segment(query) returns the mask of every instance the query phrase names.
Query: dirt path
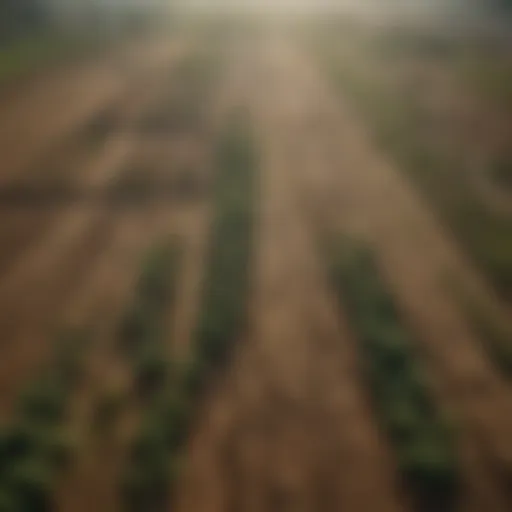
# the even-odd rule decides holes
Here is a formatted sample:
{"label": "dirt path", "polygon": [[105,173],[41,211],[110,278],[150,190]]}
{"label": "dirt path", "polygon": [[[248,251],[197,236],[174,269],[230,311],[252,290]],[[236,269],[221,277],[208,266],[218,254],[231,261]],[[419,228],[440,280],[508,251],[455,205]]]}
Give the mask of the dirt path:
{"label": "dirt path", "polygon": [[334,302],[328,290],[311,232],[290,182],[293,178],[292,154],[283,142],[289,128],[289,88],[285,86],[271,46],[262,50],[249,47],[238,55],[239,72],[245,88],[240,94],[255,117],[263,155],[259,194],[261,208],[258,217],[253,308],[250,332],[240,340],[232,366],[214,389],[203,412],[199,428],[191,442],[188,465],[179,502],[179,510],[223,511],[302,511],[311,510],[396,511],[401,509],[389,455],[375,427],[357,375],[357,366],[346,327],[340,323]]}
{"label": "dirt path", "polygon": [[439,401],[455,418],[458,430],[458,445],[466,493],[462,505],[462,510],[508,510],[504,481],[495,478],[502,472],[502,477],[510,470],[512,417],[509,391],[485,357],[480,344],[465,321],[446,285],[446,274],[471,275],[472,270],[464,265],[464,261],[447,235],[415,193],[370,143],[364,128],[353,114],[348,103],[336,97],[309,61],[295,49],[284,49],[280,67],[290,83],[301,84],[295,88],[297,98],[295,147],[307,149],[296,153],[296,169],[311,200],[308,207],[317,220],[328,223],[336,230],[354,232],[371,241],[378,253],[384,274],[418,340],[418,355],[422,358]]}

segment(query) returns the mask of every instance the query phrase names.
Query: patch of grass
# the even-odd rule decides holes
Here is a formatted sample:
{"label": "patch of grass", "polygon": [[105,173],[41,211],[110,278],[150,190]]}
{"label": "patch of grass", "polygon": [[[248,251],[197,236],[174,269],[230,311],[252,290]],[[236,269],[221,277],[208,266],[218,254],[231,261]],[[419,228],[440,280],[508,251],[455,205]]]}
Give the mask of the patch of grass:
{"label": "patch of grass", "polygon": [[457,462],[450,428],[435,406],[423,378],[413,350],[409,333],[403,326],[393,300],[381,279],[371,251],[353,240],[343,240],[332,251],[329,267],[331,281],[339,299],[348,309],[355,330],[360,340],[360,354],[375,405],[383,426],[396,452],[400,474],[419,506],[428,510],[453,511],[459,487]]}

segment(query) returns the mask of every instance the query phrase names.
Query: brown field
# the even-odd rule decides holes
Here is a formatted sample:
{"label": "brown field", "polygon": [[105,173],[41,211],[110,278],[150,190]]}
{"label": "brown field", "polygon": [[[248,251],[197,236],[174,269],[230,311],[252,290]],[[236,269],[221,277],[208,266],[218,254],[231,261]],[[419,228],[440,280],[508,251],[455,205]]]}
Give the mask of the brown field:
{"label": "brown field", "polygon": [[[512,509],[512,306],[512,189],[506,185],[512,164],[512,115],[507,94],[481,78],[483,72],[505,77],[512,54],[503,52],[492,70],[481,71],[478,60],[487,56],[474,39],[468,47],[434,33],[427,42],[442,40],[440,55],[406,33],[401,41],[385,31],[332,25],[311,29],[269,26],[203,31],[126,43],[93,59],[54,69],[0,98],[0,323],[3,342],[0,363],[0,479],[0,511],[91,512],[178,510],[182,512],[409,512],[505,512]],[[348,288],[339,290],[330,268],[332,246],[345,235],[370,249],[379,281],[366,290],[365,272],[352,276],[366,295],[363,310],[379,293],[394,305],[384,320],[405,333],[406,345],[395,344],[404,367],[386,367],[363,331],[372,322],[353,307]],[[44,397],[26,412],[25,391],[44,389],[61,363],[58,339],[71,328],[85,337],[79,356],[61,413],[47,426],[53,395]],[[403,437],[395,435],[391,410],[396,403],[382,399],[376,377],[383,388],[411,370],[428,414],[401,388],[396,397],[413,417]],[[54,470],[33,433],[69,439],[65,463]],[[419,431],[428,440],[420,454],[402,449]],[[32,438],[14,442],[8,428],[23,436],[28,425]],[[510,166],[496,178],[491,167],[499,160]],[[168,240],[177,251],[176,261],[163,248]]]}

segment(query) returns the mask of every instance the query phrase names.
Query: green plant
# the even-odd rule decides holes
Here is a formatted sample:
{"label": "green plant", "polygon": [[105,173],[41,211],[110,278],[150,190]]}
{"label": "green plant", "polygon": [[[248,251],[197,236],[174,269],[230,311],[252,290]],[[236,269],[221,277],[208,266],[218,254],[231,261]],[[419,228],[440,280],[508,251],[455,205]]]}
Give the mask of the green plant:
{"label": "green plant", "polygon": [[455,499],[460,484],[457,478],[457,464],[442,442],[426,430],[424,433],[408,441],[407,445],[400,455],[399,463],[402,474],[406,482],[414,490],[417,502],[422,510],[439,510],[443,511],[450,510],[455,506]]}
{"label": "green plant", "polygon": [[20,510],[29,510],[32,512],[49,512],[51,509],[50,497],[52,489],[52,469],[37,459],[33,460],[29,459],[21,461],[13,466],[8,473],[6,479],[13,494],[16,498],[16,503],[19,503]]}
{"label": "green plant", "polygon": [[164,384],[170,372],[170,367],[167,357],[159,350],[151,346],[140,350],[135,360],[134,367],[134,374],[136,383],[139,390],[144,394],[150,393],[155,390],[161,388]]}
{"label": "green plant", "polygon": [[122,347],[129,351],[134,351],[138,346],[151,343],[158,338],[159,327],[156,324],[153,312],[148,305],[140,300],[133,304],[130,308],[124,315],[120,325],[119,334],[120,343]]}
{"label": "green plant", "polygon": [[163,425],[165,440],[169,450],[173,451],[179,448],[186,438],[190,421],[191,413],[190,403],[187,396],[183,396],[182,390],[178,387],[179,395],[164,396],[158,407],[158,413]]}
{"label": "green plant", "polygon": [[121,344],[132,358],[144,358],[151,350],[155,351],[161,340],[164,329],[164,311],[172,304],[176,287],[177,267],[179,258],[178,241],[170,238],[152,249],[148,254],[143,262],[141,273],[136,283],[134,301],[122,318],[119,329],[119,339]]}
{"label": "green plant", "polygon": [[[167,240],[151,250],[143,262],[142,269],[135,287],[134,302],[122,322],[120,332],[120,338],[133,369],[135,383],[148,407],[139,430],[132,441],[129,462],[122,478],[121,489],[127,510],[141,511],[163,508],[167,498],[173,472],[170,458],[173,454],[168,439],[170,427],[162,399],[166,391],[172,384],[173,371],[166,350],[166,314],[173,301],[176,287],[179,251],[176,240]],[[105,420],[110,418],[110,403],[102,415]]]}
{"label": "green plant", "polygon": [[[202,310],[196,334],[196,358],[211,364],[224,363],[230,352],[230,347],[236,336],[243,328],[245,320],[245,304],[249,283],[249,270],[252,232],[253,190],[253,178],[257,160],[251,138],[243,119],[237,117],[219,143],[216,153],[215,163],[217,172],[215,186],[216,208],[206,276],[204,286]],[[191,389],[199,384],[200,379],[191,372],[188,384]]]}
{"label": "green plant", "polygon": [[17,414],[11,425],[3,426],[0,432],[0,510],[44,512],[51,509],[50,497],[55,474],[69,462],[72,452],[72,441],[62,427],[65,420],[69,398],[78,379],[72,373],[81,373],[82,360],[87,338],[82,332],[65,332],[55,343],[53,360],[32,383],[20,399],[17,410]]}
{"label": "green plant", "polygon": [[176,268],[177,260],[179,256],[176,241],[170,239],[152,250],[144,263],[143,267],[136,290],[137,295],[149,306],[157,309],[165,305],[172,300],[172,294],[175,288]]}
{"label": "green plant", "polygon": [[450,430],[432,401],[414,354],[409,336],[401,322],[396,308],[380,277],[377,265],[369,248],[351,239],[343,239],[333,249],[330,255],[329,271],[331,280],[339,299],[350,311],[353,325],[361,340],[360,352],[376,409],[396,452],[401,476],[412,491],[414,499],[426,510],[453,510],[458,490],[458,469],[453,442]]}
{"label": "green plant", "polygon": [[69,433],[61,429],[53,429],[45,434],[41,441],[40,453],[52,468],[60,470],[68,466],[71,460],[75,446],[75,441],[69,434]]}
{"label": "green plant", "polygon": [[126,398],[120,390],[109,389],[100,396],[95,407],[93,423],[95,428],[100,432],[104,432],[111,427],[120,413],[124,406]]}
{"label": "green plant", "polygon": [[2,488],[0,491],[0,511],[5,512],[22,512],[20,505],[16,500],[16,497],[7,489]]}
{"label": "green plant", "polygon": [[170,490],[170,485],[176,472],[175,466],[164,451],[160,456],[153,459],[148,463],[144,463],[130,466],[123,478],[122,487],[122,491],[123,499],[126,509],[135,512],[151,510],[157,510],[164,508],[169,496]]}
{"label": "green plant", "polygon": [[169,424],[166,423],[171,419],[165,416],[165,410],[160,403],[159,406],[151,410],[133,443],[130,455],[130,463],[123,478],[122,491],[128,509],[135,511],[151,510],[164,506],[177,473],[176,457],[174,453],[175,446],[170,444],[168,434]]}
{"label": "green plant", "polygon": [[193,358],[184,363],[181,373],[180,389],[182,389],[184,396],[191,400],[192,400],[200,394],[204,386],[207,367],[207,361],[197,352]]}
{"label": "green plant", "polygon": [[20,459],[26,456],[35,450],[37,446],[37,440],[35,434],[35,430],[27,424],[23,423],[19,423],[8,427],[4,427],[0,435],[0,473],[4,473],[5,470],[9,468],[12,462]]}
{"label": "green plant", "polygon": [[67,394],[67,389],[65,389],[57,383],[49,381],[38,382],[30,388],[22,399],[21,408],[21,414],[24,419],[35,424],[54,424],[62,420],[66,404]]}

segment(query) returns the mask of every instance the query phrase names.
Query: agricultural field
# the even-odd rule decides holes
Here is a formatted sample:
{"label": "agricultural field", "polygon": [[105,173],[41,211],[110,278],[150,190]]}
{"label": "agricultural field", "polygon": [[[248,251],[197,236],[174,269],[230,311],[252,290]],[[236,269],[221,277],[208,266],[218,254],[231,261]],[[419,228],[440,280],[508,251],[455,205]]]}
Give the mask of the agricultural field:
{"label": "agricultural field", "polygon": [[505,41],[488,36],[343,21],[290,23],[232,19],[192,23],[189,28],[123,40],[101,54],[41,71],[18,90],[0,91],[0,323],[3,341],[0,362],[0,512],[310,512],[506,512],[512,509],[512,96],[512,51]]}

